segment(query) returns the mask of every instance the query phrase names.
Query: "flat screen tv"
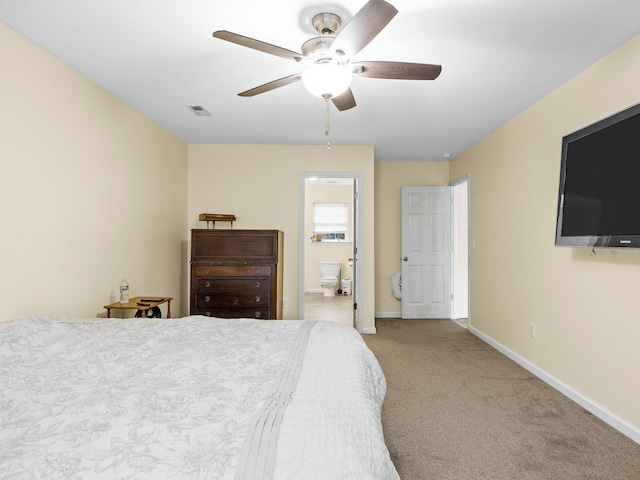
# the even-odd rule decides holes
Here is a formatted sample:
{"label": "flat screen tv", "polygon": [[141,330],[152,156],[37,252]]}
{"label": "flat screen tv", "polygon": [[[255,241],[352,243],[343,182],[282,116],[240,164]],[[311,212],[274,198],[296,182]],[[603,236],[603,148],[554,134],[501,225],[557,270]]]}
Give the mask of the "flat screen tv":
{"label": "flat screen tv", "polygon": [[555,245],[573,247],[640,248],[640,103],[564,137],[563,136]]}

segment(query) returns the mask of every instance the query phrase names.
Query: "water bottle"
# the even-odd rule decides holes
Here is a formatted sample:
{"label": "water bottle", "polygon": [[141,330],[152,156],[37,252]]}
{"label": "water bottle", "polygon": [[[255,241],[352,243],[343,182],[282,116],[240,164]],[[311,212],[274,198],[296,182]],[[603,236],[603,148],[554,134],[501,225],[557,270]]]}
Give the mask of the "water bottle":
{"label": "water bottle", "polygon": [[129,285],[126,279],[123,279],[120,284],[119,288],[120,292],[120,303],[128,303],[129,301]]}

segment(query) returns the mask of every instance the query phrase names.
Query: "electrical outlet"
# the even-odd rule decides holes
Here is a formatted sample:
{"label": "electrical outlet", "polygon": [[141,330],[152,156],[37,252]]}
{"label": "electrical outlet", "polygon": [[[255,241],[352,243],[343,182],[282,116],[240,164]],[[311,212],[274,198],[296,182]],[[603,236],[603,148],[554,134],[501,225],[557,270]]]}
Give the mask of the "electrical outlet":
{"label": "electrical outlet", "polygon": [[530,337],[535,338],[536,336],[536,324],[533,322],[531,322],[529,328],[529,333]]}

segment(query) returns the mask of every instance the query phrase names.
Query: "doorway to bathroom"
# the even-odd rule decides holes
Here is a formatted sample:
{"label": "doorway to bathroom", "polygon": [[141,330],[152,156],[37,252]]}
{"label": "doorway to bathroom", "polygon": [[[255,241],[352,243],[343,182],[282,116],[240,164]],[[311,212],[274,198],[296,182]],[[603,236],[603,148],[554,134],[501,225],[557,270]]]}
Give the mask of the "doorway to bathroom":
{"label": "doorway to bathroom", "polygon": [[362,174],[349,172],[300,172],[300,205],[299,294],[300,318],[307,320],[328,320],[352,326],[360,331],[361,327],[358,315],[359,284],[357,280],[359,271],[358,252],[362,252],[358,234],[362,225],[357,187],[362,183]]}

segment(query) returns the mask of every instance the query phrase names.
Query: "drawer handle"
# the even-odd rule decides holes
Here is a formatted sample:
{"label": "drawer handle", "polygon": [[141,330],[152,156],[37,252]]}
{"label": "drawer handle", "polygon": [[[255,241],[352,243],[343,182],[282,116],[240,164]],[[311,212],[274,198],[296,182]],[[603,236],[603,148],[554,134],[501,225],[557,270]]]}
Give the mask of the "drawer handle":
{"label": "drawer handle", "polygon": [[210,302],[211,297],[209,296],[205,296],[204,299],[205,302],[208,303]]}
{"label": "drawer handle", "polygon": [[239,302],[238,298],[233,298],[233,305],[238,305],[239,303]]}
{"label": "drawer handle", "polygon": [[206,272],[207,274],[211,272],[210,271],[207,267],[205,270],[205,274]]}
{"label": "drawer handle", "polygon": [[259,288],[261,284],[259,281],[256,281],[256,288]]}
{"label": "drawer handle", "polygon": [[205,281],[205,287],[207,287],[207,288],[211,286],[211,283],[207,281],[206,283]]}
{"label": "drawer handle", "polygon": [[261,318],[261,313],[260,311],[256,311],[255,313],[255,317],[256,319]]}
{"label": "drawer handle", "polygon": [[255,298],[255,302],[258,303],[260,302],[261,298],[260,296],[256,296]]}
{"label": "drawer handle", "polygon": [[205,316],[209,317],[211,316],[211,312],[207,312],[209,311],[205,312]]}

